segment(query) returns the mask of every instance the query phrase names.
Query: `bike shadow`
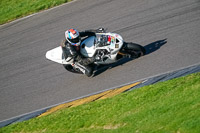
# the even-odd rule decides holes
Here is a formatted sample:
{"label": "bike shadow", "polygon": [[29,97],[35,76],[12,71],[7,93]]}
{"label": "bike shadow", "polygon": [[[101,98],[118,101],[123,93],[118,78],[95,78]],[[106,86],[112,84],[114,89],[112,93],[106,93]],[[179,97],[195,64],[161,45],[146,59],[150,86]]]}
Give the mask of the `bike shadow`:
{"label": "bike shadow", "polygon": [[164,40],[159,40],[151,43],[145,46],[144,47],[146,51],[146,54],[144,55],[147,55],[156,51],[159,49],[160,49],[160,47],[167,43],[167,39],[162,39]]}
{"label": "bike shadow", "polygon": [[[104,72],[109,69],[111,69],[120,65],[122,65],[130,61],[132,61],[138,58],[132,58],[134,59],[130,58],[124,58],[120,60],[115,63],[107,65],[104,65],[100,66],[96,69],[94,71],[93,77],[94,77]],[[144,56],[152,53],[156,51],[162,47],[163,45],[167,43],[167,39],[162,39],[164,40],[159,40],[146,45],[145,47],[144,45],[144,47],[146,51],[145,55]]]}

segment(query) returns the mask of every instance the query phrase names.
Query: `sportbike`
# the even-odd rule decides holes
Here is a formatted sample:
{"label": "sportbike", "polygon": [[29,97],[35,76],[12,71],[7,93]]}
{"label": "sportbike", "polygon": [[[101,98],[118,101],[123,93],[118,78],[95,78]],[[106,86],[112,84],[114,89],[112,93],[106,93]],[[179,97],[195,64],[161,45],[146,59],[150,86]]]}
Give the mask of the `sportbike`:
{"label": "sportbike", "polygon": [[[144,47],[138,44],[124,42],[124,41],[121,35],[115,33],[111,33],[110,32],[106,33],[96,33],[96,36],[93,36],[83,39],[80,46],[80,52],[82,56],[86,58],[95,56],[95,62],[91,65],[96,68],[101,65],[106,65],[114,63],[124,58],[137,58],[141,56],[145,55],[145,51]],[[84,74],[86,73],[85,69],[78,65],[77,65],[72,57],[68,57],[67,59],[64,58],[61,46],[60,46],[46,52],[46,58],[57,63],[62,64],[65,68],[67,70],[74,73],[80,73]]]}

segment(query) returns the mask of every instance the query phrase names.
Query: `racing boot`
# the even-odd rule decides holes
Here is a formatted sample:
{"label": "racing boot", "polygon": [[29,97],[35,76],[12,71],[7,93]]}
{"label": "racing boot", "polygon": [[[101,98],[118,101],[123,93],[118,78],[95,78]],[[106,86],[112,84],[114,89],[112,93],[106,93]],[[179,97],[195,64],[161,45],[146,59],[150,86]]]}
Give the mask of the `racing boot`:
{"label": "racing boot", "polygon": [[83,73],[89,77],[93,74],[93,70],[92,67],[88,66],[93,63],[94,63],[95,59],[95,57],[87,58],[82,58],[82,57],[78,55],[75,59],[76,61],[75,65],[76,64],[79,68],[80,66],[80,70],[81,69]]}
{"label": "racing boot", "polygon": [[78,68],[82,73],[83,71],[83,74],[89,77],[92,76],[93,72],[93,71],[92,67],[83,65],[78,62],[75,62],[75,67]]}

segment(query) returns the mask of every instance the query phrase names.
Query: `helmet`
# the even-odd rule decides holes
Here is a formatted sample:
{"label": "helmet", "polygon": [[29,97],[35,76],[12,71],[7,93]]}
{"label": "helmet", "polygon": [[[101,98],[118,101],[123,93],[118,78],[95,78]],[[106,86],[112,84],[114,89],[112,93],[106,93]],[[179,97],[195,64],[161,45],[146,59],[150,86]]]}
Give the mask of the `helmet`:
{"label": "helmet", "polygon": [[79,46],[80,45],[81,39],[79,33],[76,29],[70,29],[65,32],[65,37],[68,42],[72,44],[70,45]]}

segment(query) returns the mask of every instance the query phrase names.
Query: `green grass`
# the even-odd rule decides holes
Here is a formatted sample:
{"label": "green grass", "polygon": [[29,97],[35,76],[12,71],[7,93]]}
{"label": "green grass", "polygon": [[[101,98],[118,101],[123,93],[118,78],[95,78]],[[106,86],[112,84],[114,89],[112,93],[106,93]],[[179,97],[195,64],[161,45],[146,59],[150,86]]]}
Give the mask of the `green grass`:
{"label": "green grass", "polygon": [[164,82],[156,83],[158,84],[143,87],[129,92],[123,93],[119,95],[112,98],[101,100],[96,101],[91,103],[82,105],[77,107],[65,109],[61,110],[50,115],[39,118],[35,118],[30,120],[19,123],[14,124],[0,129],[0,132],[4,133],[11,132],[18,132],[22,133],[27,132],[43,132],[58,133],[56,132],[73,133],[75,132],[80,133],[100,133],[104,132],[113,133],[150,133],[154,132],[159,133],[200,133],[200,73],[196,73],[188,76],[179,78]]}
{"label": "green grass", "polygon": [[4,24],[5,23],[27,15],[38,12],[42,10],[44,10],[67,2],[72,0],[0,0],[0,24]]}

